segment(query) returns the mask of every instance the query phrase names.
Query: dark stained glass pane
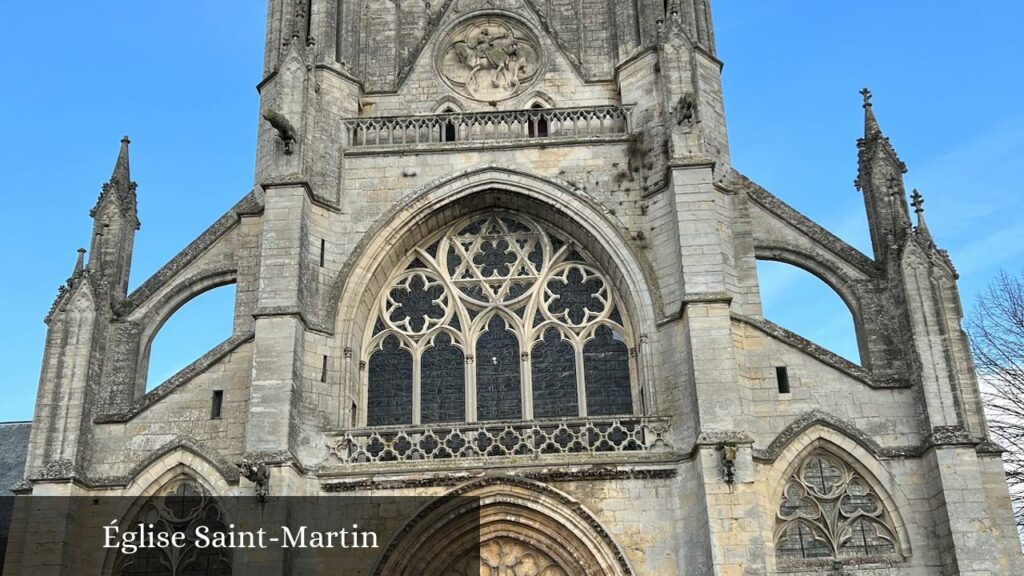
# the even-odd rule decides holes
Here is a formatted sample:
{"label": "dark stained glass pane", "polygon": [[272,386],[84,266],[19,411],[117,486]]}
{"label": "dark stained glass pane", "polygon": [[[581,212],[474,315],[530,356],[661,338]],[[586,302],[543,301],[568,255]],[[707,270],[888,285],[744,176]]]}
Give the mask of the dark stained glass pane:
{"label": "dark stained glass pane", "polygon": [[812,529],[801,522],[797,522],[790,526],[779,540],[776,549],[778,557],[804,559],[827,558],[833,554],[827,542]]}
{"label": "dark stained glass pane", "polygon": [[534,346],[531,357],[534,412],[535,418],[549,418],[578,416],[577,379],[575,353],[571,345],[563,340],[558,330],[552,328],[547,330],[543,339]]}
{"label": "dark stained glass pane", "polygon": [[389,336],[384,341],[382,349],[371,355],[368,365],[368,381],[367,424],[373,426],[412,424],[412,398],[413,370],[411,353],[400,347],[399,340],[394,336]]}
{"label": "dark stained glass pane", "polygon": [[489,321],[487,331],[480,335],[476,347],[478,419],[482,421],[491,420],[520,419],[522,416],[520,378],[520,354],[518,338],[514,333],[508,330],[504,319],[496,315]]}
{"label": "dark stained glass pane", "polygon": [[596,330],[595,337],[584,346],[584,361],[588,416],[626,415],[633,413],[628,350],[621,337],[606,326],[601,326]]}
{"label": "dark stained glass pane", "polygon": [[599,297],[605,289],[604,281],[599,277],[595,276],[586,277],[580,267],[571,267],[566,273],[557,275],[547,282],[547,289],[551,294],[547,309],[555,316],[566,320],[575,325],[581,325],[590,319],[592,315],[602,313],[606,305]]}
{"label": "dark stained glass pane", "polygon": [[421,419],[423,423],[461,421],[465,420],[465,360],[461,350],[452,345],[450,336],[442,333],[435,340],[433,346],[423,352],[421,359]]}

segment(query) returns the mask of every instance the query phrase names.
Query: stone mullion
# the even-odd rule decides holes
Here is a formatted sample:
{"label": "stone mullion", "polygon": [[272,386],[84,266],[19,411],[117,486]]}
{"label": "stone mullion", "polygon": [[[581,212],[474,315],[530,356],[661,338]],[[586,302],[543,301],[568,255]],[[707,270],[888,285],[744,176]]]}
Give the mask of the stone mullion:
{"label": "stone mullion", "polygon": [[522,362],[521,373],[522,417],[526,420],[533,420],[534,416],[532,370],[532,346],[532,342],[524,339],[521,345],[521,350],[520,357]]}
{"label": "stone mullion", "polygon": [[628,360],[631,384],[631,393],[634,415],[646,416],[648,411],[646,405],[646,395],[644,394],[643,387],[639,374],[639,367],[640,359],[637,347],[630,347],[628,350]]}
{"label": "stone mullion", "polygon": [[465,372],[466,384],[466,421],[470,423],[478,422],[477,413],[477,397],[476,374],[475,355],[476,345],[475,340],[471,341],[470,353],[465,355],[466,368]]}
{"label": "stone mullion", "polygon": [[578,408],[580,417],[588,417],[585,375],[584,356],[583,352],[585,343],[578,341],[571,342],[574,350],[576,366],[576,382],[578,398]]}
{"label": "stone mullion", "polygon": [[412,425],[417,426],[421,424],[422,420],[421,409],[422,411],[421,400],[422,395],[421,388],[421,365],[423,353],[427,347],[421,344],[417,344],[412,351],[411,349],[413,362],[412,373],[413,371],[411,400],[412,404]]}

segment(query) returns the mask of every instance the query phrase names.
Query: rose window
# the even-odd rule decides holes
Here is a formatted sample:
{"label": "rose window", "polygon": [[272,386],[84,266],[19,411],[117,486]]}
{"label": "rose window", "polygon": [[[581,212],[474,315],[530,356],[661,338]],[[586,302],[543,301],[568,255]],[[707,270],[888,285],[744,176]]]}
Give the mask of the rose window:
{"label": "rose window", "polygon": [[494,213],[462,221],[412,250],[388,281],[377,302],[376,317],[364,357],[365,421],[369,426],[471,421],[490,421],[601,415],[630,415],[634,413],[634,367],[631,330],[608,278],[585,252],[565,236],[525,216],[509,213]]}

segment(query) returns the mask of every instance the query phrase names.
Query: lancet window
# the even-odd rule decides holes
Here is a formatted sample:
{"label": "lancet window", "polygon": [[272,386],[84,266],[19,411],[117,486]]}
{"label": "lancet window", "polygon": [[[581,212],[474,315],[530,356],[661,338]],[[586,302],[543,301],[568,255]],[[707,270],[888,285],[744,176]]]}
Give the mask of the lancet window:
{"label": "lancet window", "polygon": [[375,304],[375,320],[364,357],[365,424],[372,426],[576,417],[632,415],[639,405],[633,339],[621,305],[607,276],[584,250],[559,232],[519,213],[496,212],[462,221],[414,249],[404,260],[401,269],[391,276]]}
{"label": "lancet window", "polygon": [[775,540],[777,557],[783,560],[796,561],[890,557],[899,552],[893,524],[880,496],[864,476],[842,459],[827,451],[818,449],[803,459],[787,481],[777,514]]}

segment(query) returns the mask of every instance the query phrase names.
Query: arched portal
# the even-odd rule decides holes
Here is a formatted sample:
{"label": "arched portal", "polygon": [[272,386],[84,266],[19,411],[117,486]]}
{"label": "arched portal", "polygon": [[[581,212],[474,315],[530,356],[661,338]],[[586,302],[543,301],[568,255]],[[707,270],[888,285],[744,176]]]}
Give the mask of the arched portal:
{"label": "arched portal", "polygon": [[425,574],[444,576],[513,576],[523,574],[539,576],[632,576],[632,571],[621,551],[596,519],[569,497],[544,485],[508,478],[497,478],[467,485],[439,499],[422,511],[391,543],[375,572],[375,576],[419,576]]}

